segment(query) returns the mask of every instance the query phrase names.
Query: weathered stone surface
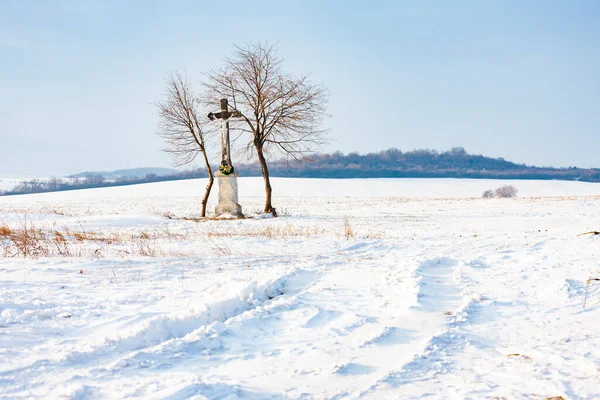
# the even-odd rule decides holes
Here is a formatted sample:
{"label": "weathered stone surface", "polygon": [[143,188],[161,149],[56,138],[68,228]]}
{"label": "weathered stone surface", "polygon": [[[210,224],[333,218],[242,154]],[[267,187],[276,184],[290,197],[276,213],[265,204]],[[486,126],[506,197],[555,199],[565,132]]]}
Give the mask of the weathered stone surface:
{"label": "weathered stone surface", "polygon": [[215,209],[215,213],[217,217],[229,217],[242,218],[243,216],[241,204],[238,204],[238,189],[237,178],[238,174],[235,172],[229,175],[225,175],[218,171],[215,175],[217,177],[219,186],[219,202]]}
{"label": "weathered stone surface", "polygon": [[[215,209],[216,216],[220,218],[243,218],[242,207],[238,204],[238,193],[237,178],[238,174],[234,173],[226,175],[219,171],[214,175],[217,177],[219,185],[219,202]],[[222,166],[232,166],[231,159],[230,141],[229,134],[229,124],[228,120],[232,117],[241,117],[240,111],[229,112],[227,99],[220,99],[220,105],[221,111],[218,113],[209,113],[207,117],[211,120],[220,119],[222,124],[221,128],[222,150]]]}

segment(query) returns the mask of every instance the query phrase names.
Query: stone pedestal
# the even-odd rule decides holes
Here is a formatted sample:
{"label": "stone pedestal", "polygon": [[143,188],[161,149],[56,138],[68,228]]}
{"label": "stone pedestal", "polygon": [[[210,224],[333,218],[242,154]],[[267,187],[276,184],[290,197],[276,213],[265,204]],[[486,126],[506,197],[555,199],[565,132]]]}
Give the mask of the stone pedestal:
{"label": "stone pedestal", "polygon": [[241,218],[243,217],[241,205],[238,202],[238,189],[237,180],[238,174],[235,172],[229,175],[225,175],[218,170],[215,174],[218,180],[219,190],[219,202],[215,209],[215,213],[218,218],[221,217],[225,218],[229,217],[234,218]]}

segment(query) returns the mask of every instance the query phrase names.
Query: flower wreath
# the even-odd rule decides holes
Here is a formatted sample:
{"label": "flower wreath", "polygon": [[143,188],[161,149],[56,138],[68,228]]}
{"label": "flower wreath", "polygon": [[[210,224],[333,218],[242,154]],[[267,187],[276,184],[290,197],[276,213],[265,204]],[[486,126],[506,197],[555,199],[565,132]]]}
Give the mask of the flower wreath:
{"label": "flower wreath", "polygon": [[228,164],[225,162],[224,162],[220,165],[219,170],[219,171],[225,175],[229,175],[233,173],[234,172],[234,168],[233,166]]}

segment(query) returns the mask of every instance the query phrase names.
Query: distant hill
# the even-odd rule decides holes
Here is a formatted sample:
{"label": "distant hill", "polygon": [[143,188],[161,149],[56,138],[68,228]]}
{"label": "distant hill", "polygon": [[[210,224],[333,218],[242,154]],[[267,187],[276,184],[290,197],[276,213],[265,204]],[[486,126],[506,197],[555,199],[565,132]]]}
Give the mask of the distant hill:
{"label": "distant hill", "polygon": [[[423,149],[404,152],[398,149],[390,149],[375,153],[364,154],[352,153],[346,155],[340,152],[314,156],[310,162],[297,163],[281,161],[269,162],[270,176],[289,177],[337,178],[458,178],[504,179],[576,180],[592,182],[600,182],[600,169],[583,169],[575,167],[561,168],[529,166],[508,161],[503,158],[493,158],[480,155],[469,154],[464,148],[458,147],[444,152],[428,149]],[[242,176],[257,176],[261,174],[260,166],[255,163],[236,167]]]}
{"label": "distant hill", "polygon": [[[508,161],[502,158],[493,158],[480,155],[469,154],[465,149],[459,147],[443,152],[427,149],[404,152],[396,148],[362,155],[357,153],[344,154],[340,152],[314,156],[311,160],[300,163],[282,160],[269,162],[270,175],[274,177],[319,178],[446,178],[572,180],[591,182],[600,182],[600,169],[583,169],[575,167],[561,168],[529,166]],[[165,168],[140,168],[107,172],[89,172],[73,175],[67,180],[53,178],[45,181],[37,179],[23,181],[10,190],[0,191],[0,195],[7,195],[46,192],[99,187],[119,186],[143,183],[200,178],[206,177],[206,170],[179,171]],[[242,176],[261,176],[261,168],[257,163],[235,165],[236,170]]]}
{"label": "distant hill", "polygon": [[112,171],[88,171],[70,175],[69,178],[85,178],[91,176],[102,176],[105,180],[132,179],[140,179],[149,175],[162,176],[174,175],[180,173],[178,170],[166,168],[156,168],[148,167],[146,168],[124,169]]}
{"label": "distant hill", "polygon": [[[592,182],[600,182],[600,169],[538,167],[508,161],[503,158],[495,158],[468,153],[463,147],[456,147],[444,152],[430,149],[419,149],[405,152],[394,148],[378,152],[365,154],[354,153],[344,154],[340,152],[329,154],[314,155],[311,159],[300,163],[292,161],[281,160],[269,161],[270,175],[274,177],[325,178],[458,178],[504,179],[576,180]],[[151,181],[205,177],[207,172],[203,169],[161,175]],[[243,176],[261,176],[261,168],[257,162],[246,164],[235,164],[236,170]]]}

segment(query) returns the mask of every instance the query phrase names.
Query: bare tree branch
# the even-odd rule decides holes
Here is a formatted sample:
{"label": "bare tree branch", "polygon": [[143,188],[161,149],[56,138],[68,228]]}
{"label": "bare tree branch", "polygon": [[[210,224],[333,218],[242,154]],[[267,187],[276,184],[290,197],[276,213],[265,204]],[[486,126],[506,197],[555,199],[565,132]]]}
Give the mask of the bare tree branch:
{"label": "bare tree branch", "polygon": [[156,104],[159,113],[158,134],[165,140],[166,144],[164,151],[172,155],[176,166],[186,165],[194,161],[200,153],[203,157],[208,174],[209,180],[202,202],[202,217],[206,217],[206,206],[214,181],[212,170],[207,154],[205,137],[208,131],[199,118],[202,102],[193,92],[188,76],[174,71],[166,80],[165,100]]}
{"label": "bare tree branch", "polygon": [[245,148],[254,148],[260,162],[265,183],[266,199],[265,212],[275,212],[271,203],[271,188],[266,157],[273,152],[278,152],[299,161],[315,151],[318,146],[327,142],[325,135],[326,131],[320,128],[326,116],[326,108],[329,97],[328,91],[321,85],[311,83],[306,75],[297,77],[284,73],[282,69],[283,59],[277,55],[276,46],[259,43],[242,47],[236,47],[232,56],[225,59],[223,69],[209,71],[206,76],[207,101],[214,104],[221,98],[232,98],[234,110],[241,112],[242,120],[231,124],[230,129],[239,133],[251,133],[251,140]]}

